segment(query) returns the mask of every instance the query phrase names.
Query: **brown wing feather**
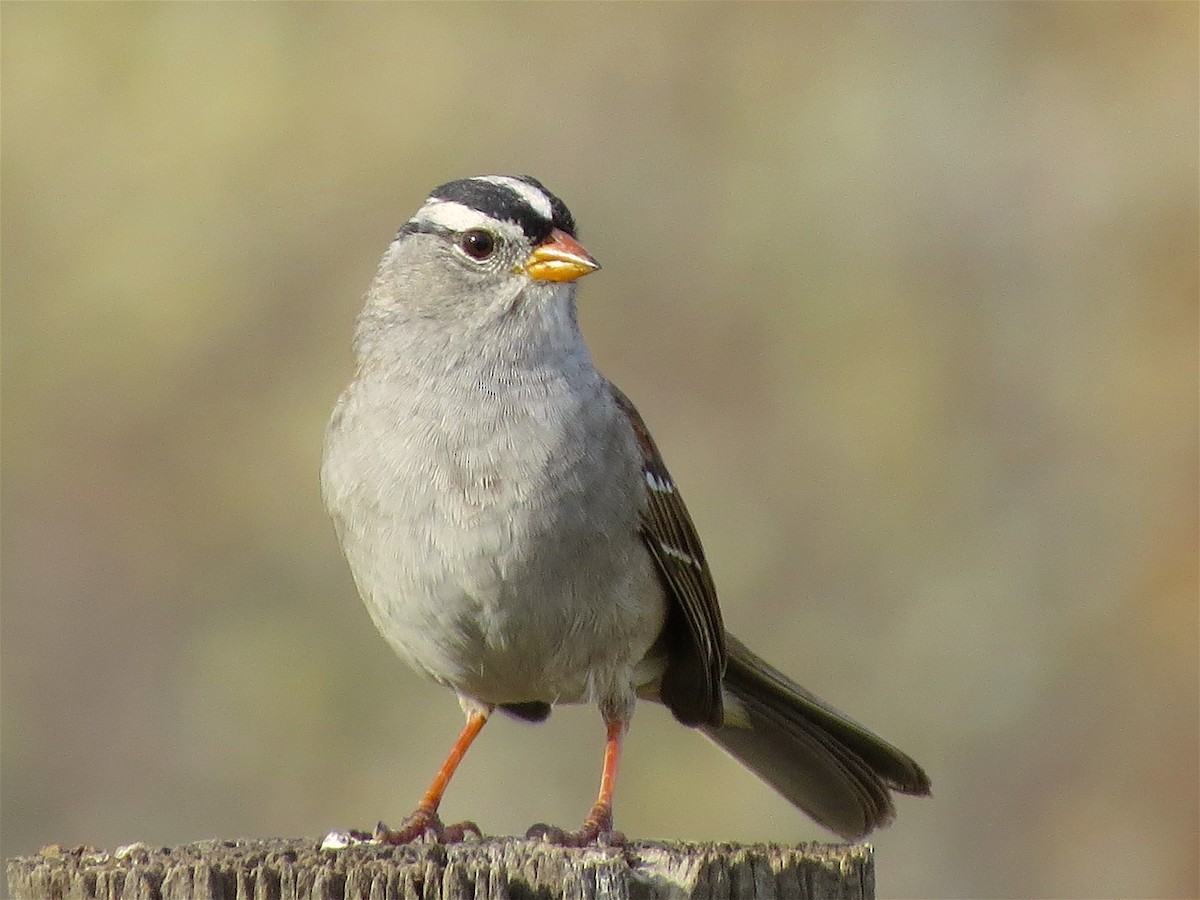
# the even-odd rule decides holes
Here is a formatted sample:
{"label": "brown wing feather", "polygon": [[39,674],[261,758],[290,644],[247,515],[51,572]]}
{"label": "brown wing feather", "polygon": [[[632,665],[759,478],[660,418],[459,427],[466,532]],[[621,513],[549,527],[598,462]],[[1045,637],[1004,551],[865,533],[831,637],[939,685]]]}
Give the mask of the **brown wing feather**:
{"label": "brown wing feather", "polygon": [[635,405],[614,385],[613,394],[632,425],[643,454],[643,473],[646,480],[647,505],[642,520],[642,537],[654,561],[669,602],[669,612],[660,644],[665,650],[667,660],[659,695],[680,722],[692,726],[704,724],[719,727],[723,721],[721,683],[727,662],[724,629],[715,587],[695,526],[651,436]]}

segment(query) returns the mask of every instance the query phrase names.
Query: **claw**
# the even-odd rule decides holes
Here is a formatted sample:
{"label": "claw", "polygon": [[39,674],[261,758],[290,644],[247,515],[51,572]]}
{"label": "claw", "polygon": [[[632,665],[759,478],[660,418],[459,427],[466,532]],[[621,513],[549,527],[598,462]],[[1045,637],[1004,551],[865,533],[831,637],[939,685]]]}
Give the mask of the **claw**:
{"label": "claw", "polygon": [[566,833],[563,829],[543,823],[536,823],[527,830],[525,837],[530,840],[536,840],[555,845],[563,845],[566,837]]}
{"label": "claw", "polygon": [[435,843],[447,844],[462,842],[468,833],[480,838],[483,834],[474,822],[466,821],[450,825],[444,825],[435,811],[419,807],[404,823],[399,830],[391,830],[382,821],[377,824],[373,837],[376,842],[392,845],[402,845],[425,839]]}
{"label": "claw", "polygon": [[477,839],[482,839],[483,835],[478,826],[472,821],[465,821],[445,826],[443,834],[442,842],[448,844],[461,842],[465,840],[468,834]]}
{"label": "claw", "polygon": [[613,829],[611,808],[596,805],[579,830],[569,832],[557,827],[541,823],[531,826],[526,833],[526,838],[564,847],[582,847],[594,844],[604,847],[624,846],[627,842],[624,834]]}

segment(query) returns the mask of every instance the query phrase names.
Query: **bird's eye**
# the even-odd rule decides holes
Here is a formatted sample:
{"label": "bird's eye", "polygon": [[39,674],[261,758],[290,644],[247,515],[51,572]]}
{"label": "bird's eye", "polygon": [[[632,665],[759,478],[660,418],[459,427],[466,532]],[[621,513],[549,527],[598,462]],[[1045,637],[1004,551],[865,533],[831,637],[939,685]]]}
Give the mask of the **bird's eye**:
{"label": "bird's eye", "polygon": [[495,236],[485,229],[471,229],[462,234],[459,240],[459,245],[463,252],[472,258],[481,261],[491,256],[495,249],[496,243]]}

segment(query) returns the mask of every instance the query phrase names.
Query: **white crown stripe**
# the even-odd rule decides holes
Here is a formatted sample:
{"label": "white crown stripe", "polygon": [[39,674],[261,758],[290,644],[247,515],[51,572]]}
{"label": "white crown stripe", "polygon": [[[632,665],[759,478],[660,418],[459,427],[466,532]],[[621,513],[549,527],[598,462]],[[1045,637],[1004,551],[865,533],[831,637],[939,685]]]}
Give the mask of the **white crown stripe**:
{"label": "white crown stripe", "polygon": [[551,221],[553,217],[551,202],[544,192],[527,183],[510,176],[478,176],[470,180],[488,183],[509,189],[523,199],[533,211],[547,221]]}

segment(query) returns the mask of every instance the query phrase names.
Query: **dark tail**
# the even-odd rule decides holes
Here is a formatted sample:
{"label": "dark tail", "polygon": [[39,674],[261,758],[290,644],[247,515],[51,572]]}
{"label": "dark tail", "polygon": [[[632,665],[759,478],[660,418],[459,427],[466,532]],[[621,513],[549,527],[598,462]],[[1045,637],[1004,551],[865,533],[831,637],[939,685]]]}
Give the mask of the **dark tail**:
{"label": "dark tail", "polygon": [[723,683],[726,698],[725,723],[721,728],[703,727],[704,733],[819,823],[849,840],[859,839],[876,828],[888,824],[896,815],[890,791],[926,796],[930,791],[930,780],[915,761],[862,726],[860,726],[766,663],[730,634],[725,635],[730,659]]}

